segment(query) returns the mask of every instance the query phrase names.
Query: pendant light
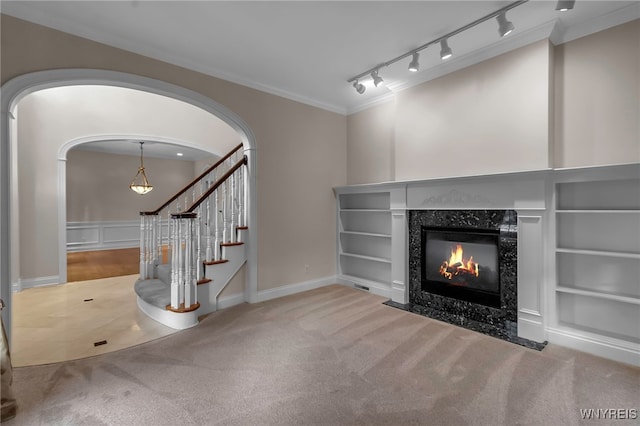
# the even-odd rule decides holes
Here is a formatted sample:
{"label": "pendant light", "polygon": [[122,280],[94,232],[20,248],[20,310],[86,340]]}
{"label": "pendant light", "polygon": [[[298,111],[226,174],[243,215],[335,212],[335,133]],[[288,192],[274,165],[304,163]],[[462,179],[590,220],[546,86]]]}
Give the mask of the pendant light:
{"label": "pendant light", "polygon": [[130,189],[138,194],[143,195],[149,192],[153,189],[153,186],[149,183],[145,173],[145,169],[143,163],[143,146],[144,142],[140,140],[140,151],[141,149],[140,158],[140,166],[137,173],[133,179],[130,185]]}

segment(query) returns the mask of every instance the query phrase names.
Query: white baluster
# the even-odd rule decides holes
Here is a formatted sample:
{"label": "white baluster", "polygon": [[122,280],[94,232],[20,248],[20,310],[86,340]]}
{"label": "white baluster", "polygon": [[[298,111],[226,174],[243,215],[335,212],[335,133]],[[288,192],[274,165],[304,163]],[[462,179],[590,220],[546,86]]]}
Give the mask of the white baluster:
{"label": "white baluster", "polygon": [[223,188],[222,199],[222,222],[223,230],[222,234],[223,244],[229,241],[228,229],[229,219],[227,210],[228,208],[228,197],[229,193],[228,188],[228,181],[226,181],[220,186]]}
{"label": "white baluster", "polygon": [[179,219],[172,219],[170,220],[171,224],[170,242],[171,248],[171,307],[175,309],[179,308],[179,293],[178,270],[178,242],[178,223]]}
{"label": "white baluster", "polygon": [[205,260],[208,262],[213,259],[212,234],[211,225],[211,196],[205,201],[206,219],[206,243]]}
{"label": "white baluster", "polygon": [[190,306],[191,292],[191,282],[193,278],[191,273],[193,261],[192,256],[193,239],[192,236],[192,227],[193,221],[189,219],[184,219],[184,239],[185,243],[184,248],[184,278],[183,285],[184,299],[183,301],[185,309]]}
{"label": "white baluster", "polygon": [[201,244],[200,222],[202,219],[202,209],[198,207],[198,216],[194,219],[195,223],[195,234],[196,258],[194,263],[195,271],[195,278],[198,283],[201,280],[203,271],[201,265],[202,265]]}
{"label": "white baluster", "polygon": [[235,172],[229,177],[230,195],[229,197],[230,201],[230,218],[229,229],[230,237],[229,241],[235,244],[237,235],[236,228],[236,220],[237,216],[236,211],[237,211],[236,202],[236,185]]}
{"label": "white baluster", "polygon": [[238,170],[238,195],[237,199],[238,207],[238,226],[242,227],[245,226],[244,217],[244,167],[240,167]]}
{"label": "white baluster", "polygon": [[180,303],[184,303],[184,288],[185,272],[184,274],[185,261],[184,257],[185,257],[184,219],[181,218],[178,223],[179,223],[178,228],[179,244],[178,251],[179,249],[178,264],[178,280],[179,284],[178,288],[179,294],[178,298]]}
{"label": "white baluster", "polygon": [[144,236],[145,228],[145,216],[141,214],[140,235],[140,256],[139,263],[140,275],[140,279],[146,279],[146,273],[145,269],[146,263],[144,257],[145,249],[144,245],[145,241],[145,234]]}
{"label": "white baluster", "polygon": [[214,241],[214,260],[216,261],[220,260],[220,217],[221,213],[219,207],[220,206],[219,199],[219,187],[214,192],[214,230],[215,234]]}

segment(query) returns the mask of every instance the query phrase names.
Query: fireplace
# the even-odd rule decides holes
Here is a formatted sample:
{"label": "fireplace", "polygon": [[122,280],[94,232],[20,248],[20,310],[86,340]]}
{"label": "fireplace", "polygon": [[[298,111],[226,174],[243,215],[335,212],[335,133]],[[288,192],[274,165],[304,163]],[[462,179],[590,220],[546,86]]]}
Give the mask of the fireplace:
{"label": "fireplace", "polygon": [[517,241],[518,235],[517,214],[516,210],[409,210],[408,214],[409,236],[409,303],[403,305],[393,302],[387,302],[392,306],[460,326],[528,347],[540,350],[544,345],[518,336],[517,263],[518,254]]}
{"label": "fireplace", "polygon": [[466,301],[499,308],[501,300],[499,265],[499,230],[473,228],[475,229],[443,227],[421,226],[421,254],[422,258],[421,287],[423,291]]}

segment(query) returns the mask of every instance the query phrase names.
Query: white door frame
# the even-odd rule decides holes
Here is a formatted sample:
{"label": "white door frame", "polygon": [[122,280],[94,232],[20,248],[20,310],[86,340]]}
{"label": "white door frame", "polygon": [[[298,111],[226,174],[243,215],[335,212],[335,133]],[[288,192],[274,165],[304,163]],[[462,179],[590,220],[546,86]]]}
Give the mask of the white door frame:
{"label": "white door frame", "polygon": [[[252,302],[257,300],[257,212],[256,175],[257,165],[255,136],[243,119],[220,103],[197,92],[163,81],[126,73],[105,70],[85,69],[62,69],[36,72],[22,75],[9,80],[0,89],[1,114],[0,125],[2,132],[0,136],[0,295],[8,306],[1,312],[9,337],[11,332],[12,286],[17,276],[16,268],[19,264],[18,239],[18,216],[16,192],[17,178],[16,162],[17,144],[15,129],[14,111],[17,104],[24,96],[39,90],[55,87],[79,85],[104,85],[128,88],[153,93],[182,101],[200,108],[214,115],[228,124],[238,133],[244,146],[244,151],[248,158],[248,217],[246,281],[245,286],[245,301]],[[65,170],[64,164],[58,168],[59,192],[65,193],[66,178],[59,168]],[[66,227],[59,227],[59,247],[64,247],[66,253]],[[58,211],[63,213],[59,219],[64,221],[66,217],[66,205],[58,199]],[[66,271],[59,271],[60,276],[66,276]]]}

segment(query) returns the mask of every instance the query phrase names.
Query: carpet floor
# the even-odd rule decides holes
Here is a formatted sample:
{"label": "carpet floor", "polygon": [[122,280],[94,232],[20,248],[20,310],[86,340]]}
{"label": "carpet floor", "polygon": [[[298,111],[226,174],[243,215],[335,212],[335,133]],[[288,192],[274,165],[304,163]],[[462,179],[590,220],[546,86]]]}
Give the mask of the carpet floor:
{"label": "carpet floor", "polygon": [[[640,404],[640,369],[553,345],[539,352],[381,304],[386,299],[343,286],[335,285],[257,304],[244,304],[208,315],[197,327],[135,347],[82,360],[14,369],[14,387],[18,401],[18,416],[2,425],[396,425],[413,424],[436,425],[575,425],[583,423],[581,410],[616,409],[618,417],[633,417]],[[607,424],[606,412],[594,412],[601,420],[585,420],[585,424]],[[627,418],[614,424],[638,424],[638,420]]]}

